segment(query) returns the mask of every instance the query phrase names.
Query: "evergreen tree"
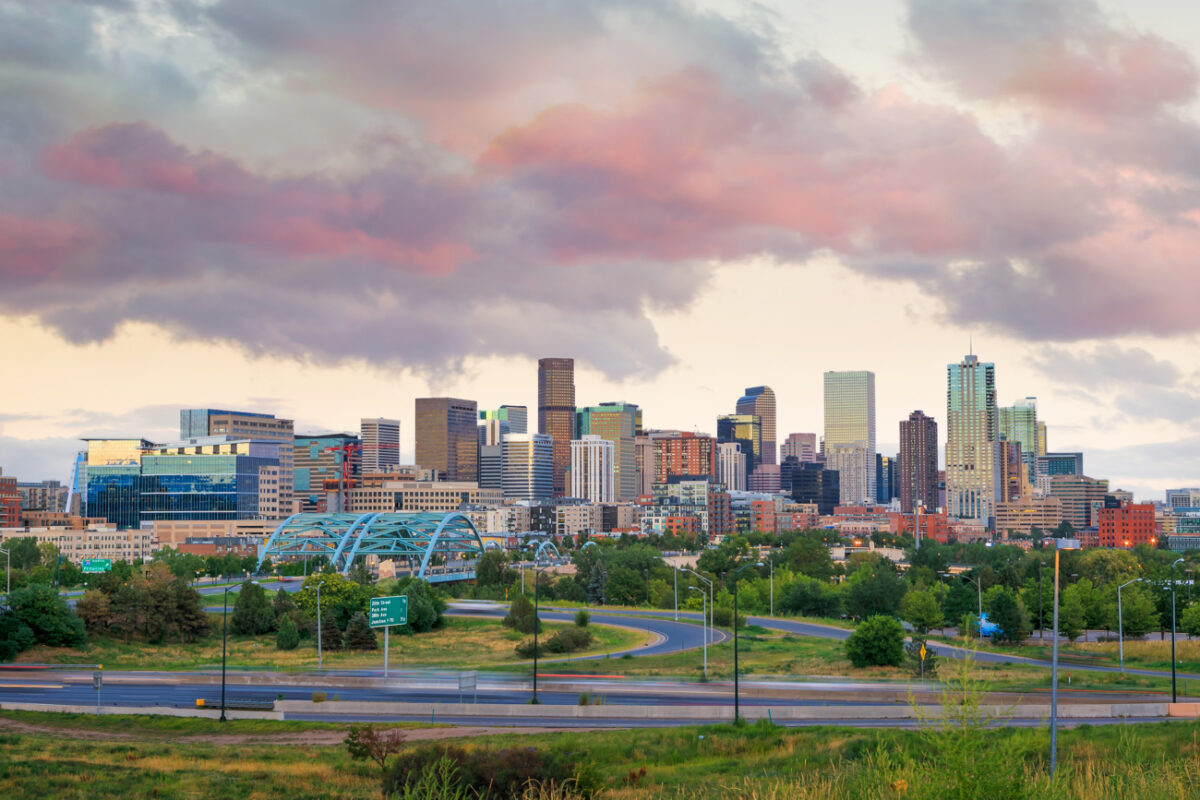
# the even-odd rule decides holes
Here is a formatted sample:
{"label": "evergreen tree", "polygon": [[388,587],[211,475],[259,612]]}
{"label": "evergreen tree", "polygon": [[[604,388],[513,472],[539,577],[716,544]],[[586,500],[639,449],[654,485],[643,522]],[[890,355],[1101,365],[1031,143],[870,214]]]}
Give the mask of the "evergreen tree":
{"label": "evergreen tree", "polygon": [[198,592],[182,580],[176,579],[170,590],[170,622],[175,628],[182,643],[194,641],[196,637],[208,630],[209,626],[208,618],[203,609],[202,599]]}
{"label": "evergreen tree", "polygon": [[241,635],[259,635],[271,632],[275,628],[276,618],[274,610],[261,586],[247,580],[241,587],[234,608],[230,624],[231,632]]}
{"label": "evergreen tree", "polygon": [[1030,623],[1028,615],[1013,591],[1005,587],[998,586],[989,591],[988,606],[990,621],[998,626],[999,630],[992,637],[994,642],[1018,644],[1029,635]]}
{"label": "evergreen tree", "polygon": [[602,561],[597,561],[592,568],[586,589],[588,602],[597,605],[602,605],[606,602],[607,584],[607,572]]}
{"label": "evergreen tree", "polygon": [[355,650],[373,650],[378,649],[378,643],[375,632],[369,625],[366,615],[360,612],[352,617],[345,633],[345,643],[346,649]]}
{"label": "evergreen tree", "polygon": [[517,595],[512,602],[508,613],[504,618],[502,622],[505,627],[509,627],[521,633],[532,634],[538,624],[534,605],[526,595]]}
{"label": "evergreen tree", "polygon": [[275,596],[273,603],[273,610],[277,623],[280,623],[283,617],[297,607],[291,594],[281,587],[280,587]]}
{"label": "evergreen tree", "polygon": [[277,649],[282,650],[293,650],[299,645],[299,632],[289,616],[283,616],[280,622],[277,637]]}
{"label": "evergreen tree", "polygon": [[344,643],[344,637],[342,632],[336,624],[336,620],[323,617],[320,634],[321,644],[323,651],[330,652],[340,651]]}

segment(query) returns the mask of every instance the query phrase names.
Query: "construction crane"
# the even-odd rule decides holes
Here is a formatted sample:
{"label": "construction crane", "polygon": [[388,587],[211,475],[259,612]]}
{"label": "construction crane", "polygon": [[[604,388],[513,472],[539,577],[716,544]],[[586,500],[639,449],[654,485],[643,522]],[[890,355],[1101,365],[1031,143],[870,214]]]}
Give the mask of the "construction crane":
{"label": "construction crane", "polygon": [[342,444],[324,448],[322,452],[336,452],[336,463],[340,465],[338,472],[338,507],[337,512],[345,512],[348,497],[347,492],[353,478],[353,456],[357,454],[361,456],[362,445],[358,442],[347,441]]}

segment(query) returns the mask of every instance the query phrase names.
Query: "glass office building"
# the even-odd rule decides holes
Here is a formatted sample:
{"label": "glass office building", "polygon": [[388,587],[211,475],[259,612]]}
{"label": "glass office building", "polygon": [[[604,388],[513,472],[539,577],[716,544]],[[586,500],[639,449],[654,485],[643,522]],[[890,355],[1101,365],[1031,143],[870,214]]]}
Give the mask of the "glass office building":
{"label": "glass office building", "polygon": [[259,477],[261,468],[279,465],[277,457],[230,455],[146,455],[142,462],[139,489],[141,504],[140,516],[142,523],[160,520],[222,520],[253,519],[259,516]]}
{"label": "glass office building", "polygon": [[138,438],[121,439],[85,439],[87,446],[84,462],[76,466],[83,474],[81,481],[85,516],[103,518],[120,529],[138,528],[140,524],[139,480],[143,450],[152,445],[149,441]]}

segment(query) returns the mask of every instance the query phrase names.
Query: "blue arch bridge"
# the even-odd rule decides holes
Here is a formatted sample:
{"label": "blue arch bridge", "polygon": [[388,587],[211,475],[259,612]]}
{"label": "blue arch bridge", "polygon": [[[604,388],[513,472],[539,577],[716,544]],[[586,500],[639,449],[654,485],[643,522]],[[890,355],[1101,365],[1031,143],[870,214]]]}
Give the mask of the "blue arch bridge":
{"label": "blue arch bridge", "polygon": [[[485,550],[484,542],[470,519],[461,513],[394,512],[361,514],[343,513],[298,513],[284,520],[266,542],[259,559],[259,569],[267,557],[279,562],[326,556],[335,569],[347,574],[357,557],[374,556],[407,564],[408,573],[430,582],[441,582],[473,580],[475,576],[475,561]],[[398,562],[397,574],[404,574]]]}

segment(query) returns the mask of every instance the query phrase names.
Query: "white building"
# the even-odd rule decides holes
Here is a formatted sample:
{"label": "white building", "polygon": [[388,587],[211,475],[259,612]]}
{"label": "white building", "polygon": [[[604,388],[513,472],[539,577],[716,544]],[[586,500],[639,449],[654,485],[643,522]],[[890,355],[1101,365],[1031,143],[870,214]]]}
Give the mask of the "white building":
{"label": "white building", "polygon": [[386,472],[400,465],[400,420],[384,418],[361,418],[360,424],[361,448],[361,468],[363,473]]}
{"label": "white building", "polygon": [[724,485],[728,491],[744,491],[746,487],[746,454],[742,452],[740,443],[736,442],[718,443],[718,481]]}
{"label": "white building", "polygon": [[510,434],[503,435],[502,444],[503,493],[505,498],[524,500],[538,500],[552,498],[554,493],[553,454],[553,436],[546,434]]}
{"label": "white building", "polygon": [[570,451],[570,482],[569,493],[571,497],[585,499],[593,503],[614,503],[615,465],[615,447],[613,442],[598,435],[586,435],[578,439],[572,440]]}

